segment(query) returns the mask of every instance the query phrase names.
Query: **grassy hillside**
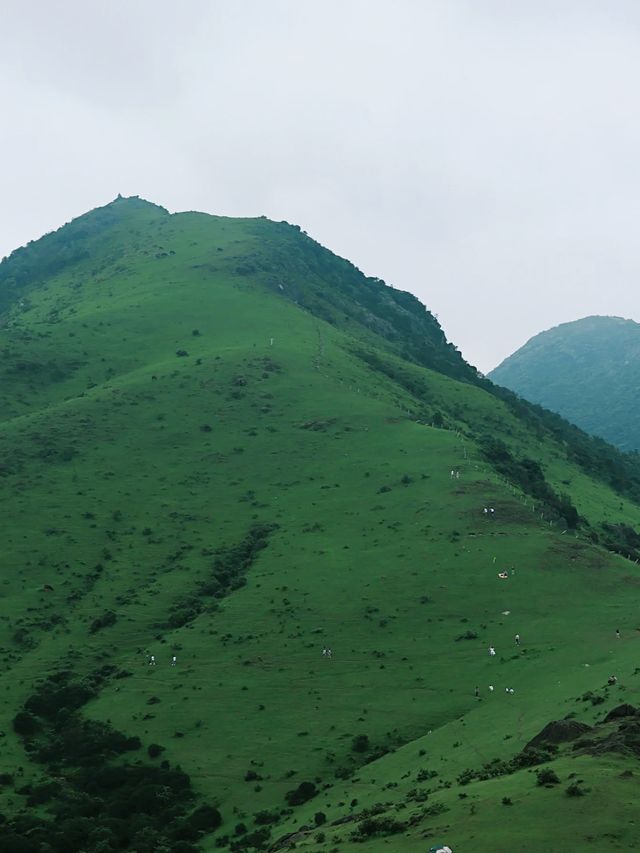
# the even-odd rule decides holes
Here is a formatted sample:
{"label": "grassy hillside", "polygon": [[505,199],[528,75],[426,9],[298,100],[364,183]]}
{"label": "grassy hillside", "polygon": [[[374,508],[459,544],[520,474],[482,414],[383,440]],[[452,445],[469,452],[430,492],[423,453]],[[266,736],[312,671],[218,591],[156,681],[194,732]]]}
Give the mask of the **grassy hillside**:
{"label": "grassy hillside", "polygon": [[640,385],[640,324],[617,317],[593,316],[558,326],[537,335],[492,371],[490,377],[493,381],[510,389],[525,398],[557,412],[591,434],[599,436],[626,451],[640,451],[640,409],[637,402]]}
{"label": "grassy hillside", "polygon": [[[0,698],[0,839],[6,851],[221,850],[418,851],[440,840],[460,851],[538,850],[551,835],[565,849],[634,850],[640,843],[634,787],[638,753],[635,716],[597,722],[623,702],[640,705],[635,646],[638,625],[633,592],[640,582],[632,535],[640,525],[635,462],[561,424],[493,389],[464,363],[417,301],[363,276],[288,224],[166,212],[141,200],[121,199],[28,247],[0,265],[5,290],[0,428],[3,547]],[[565,742],[524,747],[548,722],[568,718],[596,727]],[[539,770],[551,768],[561,783],[537,784]]]}

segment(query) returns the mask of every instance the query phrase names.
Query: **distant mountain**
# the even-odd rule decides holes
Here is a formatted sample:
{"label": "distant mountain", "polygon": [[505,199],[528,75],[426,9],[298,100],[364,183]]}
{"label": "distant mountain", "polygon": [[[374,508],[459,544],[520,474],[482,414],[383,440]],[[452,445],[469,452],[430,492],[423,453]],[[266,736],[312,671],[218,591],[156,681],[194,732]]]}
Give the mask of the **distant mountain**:
{"label": "distant mountain", "polygon": [[492,381],[513,391],[524,398],[552,410],[593,435],[599,436],[626,451],[640,450],[640,325],[632,320],[607,316],[591,316],[572,322],[563,324],[536,335],[488,375]]}

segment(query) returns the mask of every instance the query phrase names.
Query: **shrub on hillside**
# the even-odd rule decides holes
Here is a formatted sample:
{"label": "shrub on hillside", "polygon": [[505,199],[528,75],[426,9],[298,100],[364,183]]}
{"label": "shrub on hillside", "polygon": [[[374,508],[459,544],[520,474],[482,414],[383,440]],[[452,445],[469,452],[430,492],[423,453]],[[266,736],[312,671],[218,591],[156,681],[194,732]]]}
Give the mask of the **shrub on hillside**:
{"label": "shrub on hillside", "polygon": [[72,711],[81,707],[95,695],[95,689],[86,682],[74,681],[70,672],[60,672],[48,678],[25,703],[25,709],[36,715],[50,720],[54,718],[62,708]]}
{"label": "shrub on hillside", "polygon": [[97,721],[83,719],[75,714],[67,714],[63,712],[54,727],[36,753],[37,759],[45,763],[58,762],[63,765],[83,766],[96,765],[126,752],[140,749],[141,743],[137,736],[130,737],[114,729],[110,725]]}
{"label": "shrub on hillside", "polygon": [[245,850],[252,851],[265,849],[265,845],[269,842],[271,831],[270,827],[262,827],[262,828],[246,834],[236,841],[230,840],[229,849],[234,853]]}
{"label": "shrub on hillside", "polygon": [[254,815],[254,823],[257,825],[267,825],[278,822],[279,818],[279,813],[275,811],[261,810]]}
{"label": "shrub on hillside", "polygon": [[353,738],[351,747],[354,752],[362,753],[367,752],[370,748],[370,744],[368,736],[365,734],[360,734]]}
{"label": "shrub on hillside", "polygon": [[106,611],[105,613],[93,620],[88,631],[93,634],[102,629],[114,625],[117,621],[116,613],[112,611]]}
{"label": "shrub on hillside", "polygon": [[260,781],[263,777],[259,775],[256,771],[250,769],[246,772],[244,777],[244,781],[248,782],[253,781]]}
{"label": "shrub on hillside", "polygon": [[13,729],[19,735],[28,737],[36,733],[40,728],[40,722],[34,715],[27,711],[20,711],[15,716],[13,720]]}
{"label": "shrub on hillside", "polygon": [[203,805],[196,809],[188,818],[189,823],[200,833],[211,832],[218,828],[222,823],[222,816],[219,810],[215,807],[208,805]]}
{"label": "shrub on hillside", "polygon": [[555,772],[550,768],[544,768],[536,772],[537,780],[537,785],[542,786],[550,786],[558,784],[561,781]]}
{"label": "shrub on hillside", "polygon": [[633,527],[624,523],[614,524],[605,521],[601,526],[602,534],[600,538],[601,543],[607,548],[612,551],[630,559],[637,560],[640,556],[640,534],[635,531]]}
{"label": "shrub on hillside", "polygon": [[316,796],[318,792],[315,784],[304,780],[297,788],[290,791],[285,794],[285,799],[290,806],[295,806],[303,804]]}
{"label": "shrub on hillside", "polygon": [[416,782],[420,783],[438,777],[438,771],[429,770],[422,768],[416,775]]}
{"label": "shrub on hillside", "polygon": [[356,830],[352,833],[351,838],[355,841],[364,841],[369,838],[377,836],[385,836],[399,833],[404,831],[407,827],[406,823],[397,820],[391,817],[369,817],[360,822]]}
{"label": "shrub on hillside", "polygon": [[475,631],[468,630],[455,638],[456,641],[467,640],[474,640],[478,638],[478,635]]}

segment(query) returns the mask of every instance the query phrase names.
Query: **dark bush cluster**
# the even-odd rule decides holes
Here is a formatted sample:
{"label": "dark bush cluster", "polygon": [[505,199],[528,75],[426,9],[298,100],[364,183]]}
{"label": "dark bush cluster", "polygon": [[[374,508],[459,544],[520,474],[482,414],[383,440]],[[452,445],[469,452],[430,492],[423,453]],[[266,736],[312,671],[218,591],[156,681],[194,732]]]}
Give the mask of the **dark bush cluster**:
{"label": "dark bush cluster", "polygon": [[407,824],[390,817],[367,817],[359,823],[356,829],[351,836],[352,840],[363,842],[372,837],[381,836],[386,836],[402,832],[407,828]]}
{"label": "dark bush cluster", "polygon": [[245,575],[257,557],[260,551],[267,547],[270,535],[278,526],[273,524],[257,524],[252,526],[243,540],[235,545],[221,547],[216,550],[212,571],[211,579],[202,586],[200,591],[203,595],[209,593],[217,597],[221,597],[229,591],[241,586]]}
{"label": "dark bush cluster", "polygon": [[170,609],[168,619],[158,627],[174,630],[190,623],[205,610],[211,612],[217,608],[216,599],[220,599],[246,584],[245,576],[261,550],[267,547],[270,534],[278,527],[274,524],[256,524],[251,527],[244,539],[235,544],[218,548],[214,553],[214,558],[209,577],[197,585],[196,594],[183,596],[176,601]]}
{"label": "dark bush cluster", "polygon": [[516,459],[502,441],[492,436],[484,436],[479,440],[484,454],[495,470],[512,483],[520,487],[522,491],[539,501],[547,518],[554,519],[564,519],[568,528],[576,528],[580,521],[578,513],[567,495],[558,495],[545,480],[544,474],[538,462],[528,458]]}
{"label": "dark bush cluster", "polygon": [[[116,667],[105,667],[80,681],[69,671],[59,672],[42,682],[13,720],[13,726],[34,760],[44,765],[48,774],[41,782],[25,786],[17,792],[26,797],[26,805],[32,808],[47,804],[47,817],[22,812],[0,824],[0,850],[40,853],[44,850],[60,853],[81,850],[154,852],[163,848],[176,853],[197,853],[196,841],[203,835],[218,828],[222,822],[220,812],[213,805],[203,805],[189,813],[194,798],[188,775],[164,762],[159,766],[126,763],[112,764],[111,760],[141,748],[140,738],[123,734],[106,723],[82,718],[80,709],[97,691],[106,678],[114,674]],[[149,757],[158,757],[164,748],[152,743],[148,748]]]}
{"label": "dark bush cluster", "polygon": [[285,794],[285,799],[290,806],[302,805],[317,795],[318,792],[315,784],[307,781],[299,783],[301,784],[295,789],[291,790]]}
{"label": "dark bush cluster", "polygon": [[599,537],[597,534],[594,538],[609,550],[619,554],[629,559],[636,560],[640,558],[640,534],[635,531],[632,526],[622,523],[616,524],[605,522],[601,525]]}
{"label": "dark bush cluster", "polygon": [[93,634],[106,627],[110,627],[116,623],[117,619],[116,613],[112,611],[106,611],[106,612],[92,621],[89,630],[91,634]]}
{"label": "dark bush cluster", "polygon": [[460,774],[457,779],[459,785],[465,785],[475,780],[482,781],[510,774],[523,768],[533,767],[546,762],[553,758],[558,751],[558,747],[552,743],[537,748],[527,747],[508,761],[495,759],[487,763],[477,770],[467,769]]}
{"label": "dark bush cluster", "polygon": [[353,738],[351,747],[354,752],[362,753],[367,752],[370,748],[370,744],[368,736],[365,734],[360,734]]}
{"label": "dark bush cluster", "polygon": [[542,786],[551,786],[559,784],[561,781],[555,772],[550,768],[544,768],[536,772],[537,780],[537,785]]}

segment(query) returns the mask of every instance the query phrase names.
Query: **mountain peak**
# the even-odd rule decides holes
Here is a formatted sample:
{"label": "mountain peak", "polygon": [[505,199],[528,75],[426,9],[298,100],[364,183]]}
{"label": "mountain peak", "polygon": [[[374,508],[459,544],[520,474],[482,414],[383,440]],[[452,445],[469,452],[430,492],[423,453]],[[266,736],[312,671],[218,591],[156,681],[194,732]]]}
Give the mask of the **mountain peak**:
{"label": "mountain peak", "polygon": [[[168,210],[160,205],[143,198],[138,195],[123,196],[120,192],[113,200],[102,207],[113,207],[134,209],[140,209],[147,208],[168,213]],[[99,210],[102,208],[97,208],[93,210]],[[95,211],[89,211],[90,214]]]}
{"label": "mountain peak", "polygon": [[488,375],[492,381],[513,391],[528,400],[551,409],[592,434],[602,437],[625,450],[640,449],[640,406],[636,408],[637,395],[628,393],[640,386],[640,324],[633,320],[617,316],[592,315],[542,331],[505,360]]}

